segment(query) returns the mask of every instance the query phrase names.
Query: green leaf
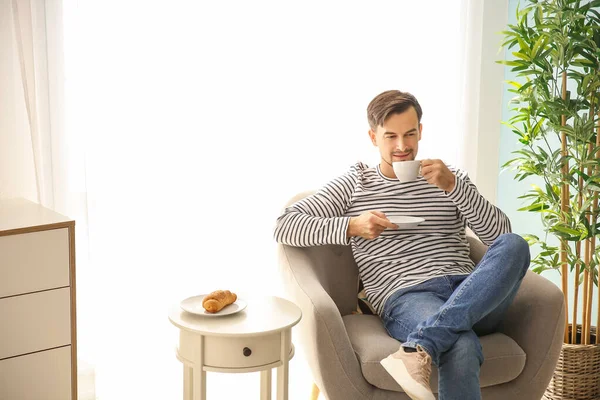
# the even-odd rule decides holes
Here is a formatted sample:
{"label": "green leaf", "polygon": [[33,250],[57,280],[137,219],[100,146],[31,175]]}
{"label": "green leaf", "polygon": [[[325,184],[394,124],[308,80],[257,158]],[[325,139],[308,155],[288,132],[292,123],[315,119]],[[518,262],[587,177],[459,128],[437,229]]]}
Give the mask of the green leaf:
{"label": "green leaf", "polygon": [[509,120],[509,123],[514,125],[514,124],[518,122],[526,121],[529,119],[529,115],[517,114]]}
{"label": "green leaf", "polygon": [[533,234],[526,234],[522,237],[527,241],[535,241],[535,242],[539,241],[539,237]]}
{"label": "green leaf", "polygon": [[501,60],[497,60],[496,63],[505,65],[510,66],[523,66],[523,62],[521,61],[513,61]]}
{"label": "green leaf", "polygon": [[597,65],[599,61],[598,58],[590,54],[586,51],[582,49],[582,50],[579,54],[591,62],[591,65],[595,66]]}
{"label": "green leaf", "polygon": [[522,86],[520,83],[513,81],[505,81],[509,84],[513,86],[518,89]]}
{"label": "green leaf", "polygon": [[511,165],[515,162],[521,159],[519,158],[516,158],[509,160],[502,165],[501,168],[505,168]]}
{"label": "green leaf", "polygon": [[515,32],[513,31],[503,30],[505,31],[501,31],[498,33],[508,37],[515,37],[519,35]]}
{"label": "green leaf", "polygon": [[543,272],[553,268],[542,263],[538,263],[536,266],[531,268],[531,271],[539,275],[543,273]]}
{"label": "green leaf", "polygon": [[553,230],[571,235],[575,235],[579,236],[580,234],[580,232],[578,231],[563,225],[555,225],[553,228]]}
{"label": "green leaf", "polygon": [[539,211],[548,209],[549,207],[548,205],[541,203],[535,203],[528,206],[524,207],[518,209],[518,211],[522,211],[539,212]]}
{"label": "green leaf", "polygon": [[531,61],[531,57],[528,55],[521,52],[512,52],[513,56],[514,56],[523,60],[529,62]]}
{"label": "green leaf", "polygon": [[511,70],[514,72],[523,71],[518,74],[518,76],[538,75],[543,75],[543,71],[535,70],[524,70],[529,67],[515,67]]}
{"label": "green leaf", "polygon": [[571,62],[571,65],[582,67],[593,67],[594,65],[594,63],[586,59],[581,59],[581,58]]}
{"label": "green leaf", "polygon": [[543,196],[545,195],[545,192],[538,186],[534,184],[532,184],[530,185],[534,188],[533,189],[538,195]]}
{"label": "green leaf", "polygon": [[537,10],[534,14],[534,19],[536,27],[538,27],[542,24],[543,18],[543,12],[542,8],[540,4],[537,5]]}
{"label": "green leaf", "polygon": [[529,80],[531,81],[526,82],[525,84],[521,86],[520,91],[521,92],[523,92],[528,88],[535,82],[533,81]]}
{"label": "green leaf", "polygon": [[515,133],[521,137],[525,135],[525,133],[521,131],[521,130],[512,124],[502,121],[501,122],[501,123],[509,128]]}
{"label": "green leaf", "polygon": [[540,36],[536,42],[532,50],[530,55],[531,59],[535,59],[538,53],[540,48],[545,45],[545,41],[547,39],[543,36]]}

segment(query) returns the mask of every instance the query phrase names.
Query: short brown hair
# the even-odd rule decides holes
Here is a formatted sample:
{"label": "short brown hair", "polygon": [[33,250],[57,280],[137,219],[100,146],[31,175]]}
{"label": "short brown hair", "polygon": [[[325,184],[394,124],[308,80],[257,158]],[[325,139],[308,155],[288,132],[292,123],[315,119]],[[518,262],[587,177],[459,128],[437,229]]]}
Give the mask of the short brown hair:
{"label": "short brown hair", "polygon": [[375,131],[377,126],[383,126],[384,123],[391,115],[404,112],[412,106],[416,111],[419,123],[420,123],[422,115],[422,110],[420,105],[416,98],[411,94],[407,92],[403,92],[396,90],[389,90],[377,95],[369,104],[367,110],[368,121],[371,129]]}

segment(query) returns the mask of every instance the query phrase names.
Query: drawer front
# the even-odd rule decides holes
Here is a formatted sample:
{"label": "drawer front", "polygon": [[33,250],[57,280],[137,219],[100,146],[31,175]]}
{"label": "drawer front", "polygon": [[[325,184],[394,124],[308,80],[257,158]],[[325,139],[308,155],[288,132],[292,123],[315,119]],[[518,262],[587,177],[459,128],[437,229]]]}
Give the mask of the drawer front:
{"label": "drawer front", "polygon": [[[280,333],[267,335],[258,337],[238,338],[234,337],[224,337],[204,336],[204,359],[203,364],[210,367],[229,368],[246,368],[264,365],[276,362],[280,360],[281,342],[281,337]],[[197,334],[193,334],[186,331],[181,331],[179,352],[182,357],[191,361],[194,361],[194,351],[199,342],[200,338]],[[245,349],[247,355],[243,354]]]}
{"label": "drawer front", "polygon": [[71,346],[50,350],[0,361],[0,400],[71,400]]}
{"label": "drawer front", "polygon": [[68,228],[61,228],[52,230],[4,236],[0,236],[0,298],[19,294],[60,287],[69,286],[69,251]]}
{"label": "drawer front", "polygon": [[63,288],[54,290],[0,299],[0,347],[0,359],[16,356],[28,353],[71,344],[70,335],[70,288]]}
{"label": "drawer front", "polygon": [[[204,362],[205,366],[232,368],[243,368],[263,365],[277,362],[280,358],[281,348],[280,344],[281,336],[279,333],[260,337],[240,338],[216,337],[208,336],[204,338],[204,347],[205,351]],[[246,354],[250,355],[243,354],[246,348]]]}

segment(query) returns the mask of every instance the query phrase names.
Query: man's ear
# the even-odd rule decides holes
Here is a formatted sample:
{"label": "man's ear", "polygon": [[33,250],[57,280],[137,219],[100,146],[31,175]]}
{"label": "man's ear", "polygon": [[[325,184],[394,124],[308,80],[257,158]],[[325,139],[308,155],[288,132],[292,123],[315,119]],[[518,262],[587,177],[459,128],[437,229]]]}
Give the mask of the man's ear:
{"label": "man's ear", "polygon": [[376,132],[374,132],[371,128],[368,132],[373,145],[376,146],[377,146],[376,137]]}
{"label": "man's ear", "polygon": [[418,138],[419,142],[421,140],[421,136],[423,127],[422,123],[419,123],[419,133]]}

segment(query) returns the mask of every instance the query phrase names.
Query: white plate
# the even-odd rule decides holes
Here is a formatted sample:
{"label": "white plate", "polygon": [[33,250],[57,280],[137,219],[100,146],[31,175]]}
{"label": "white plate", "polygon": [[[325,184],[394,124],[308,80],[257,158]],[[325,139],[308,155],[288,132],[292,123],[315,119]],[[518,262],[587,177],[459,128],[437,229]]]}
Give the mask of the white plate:
{"label": "white plate", "polygon": [[416,217],[400,215],[389,214],[385,216],[393,223],[397,225],[399,229],[403,229],[414,228],[426,220],[420,217]]}
{"label": "white plate", "polygon": [[211,313],[205,310],[202,305],[202,301],[207,294],[202,294],[204,295],[199,295],[190,297],[184,300],[180,304],[181,308],[186,311],[193,314],[211,317],[221,316],[234,314],[239,312],[246,308],[247,304],[246,302],[238,297],[235,302],[225,307],[219,311],[215,313]]}

